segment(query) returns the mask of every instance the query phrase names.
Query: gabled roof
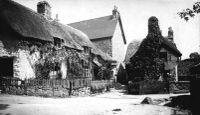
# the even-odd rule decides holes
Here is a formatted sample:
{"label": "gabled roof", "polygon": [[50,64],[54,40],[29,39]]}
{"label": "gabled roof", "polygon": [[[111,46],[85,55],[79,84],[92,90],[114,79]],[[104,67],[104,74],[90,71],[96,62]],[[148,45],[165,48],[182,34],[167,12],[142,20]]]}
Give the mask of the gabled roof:
{"label": "gabled roof", "polygon": [[64,39],[65,43],[66,46],[71,48],[76,49],[82,50],[83,48],[80,46],[86,46],[91,47],[94,54],[98,55],[102,58],[107,61],[111,61],[112,59],[110,56],[104,53],[94,46],[87,36],[82,32],[78,30],[68,26],[55,21],[50,21],[45,18],[41,15],[34,11],[28,8],[13,1],[9,0],[0,0],[0,25],[5,25],[4,27],[0,26],[0,29],[4,29],[6,25],[7,26],[25,38],[30,40],[31,39],[37,39],[45,41],[53,41],[53,38],[56,37],[62,39]]}
{"label": "gabled roof", "polygon": [[124,62],[127,63],[131,62],[130,61],[130,58],[133,57],[138,50],[142,42],[142,40],[134,40],[130,43],[128,44],[130,45],[128,45],[126,53]]}
{"label": "gabled roof", "polygon": [[[74,39],[70,37],[69,34],[72,31],[70,30],[64,30],[60,27],[62,26],[55,26],[58,25],[62,25],[57,23],[59,22],[55,22],[47,20],[45,17],[30,9],[22,5],[10,0],[0,0],[0,17],[2,21],[0,23],[6,23],[6,26],[8,26],[13,30],[19,34],[27,39],[37,39],[45,41],[53,41],[53,38],[56,37],[63,39],[67,42],[64,44],[68,47],[76,49],[82,49],[82,47],[73,40]],[[1,27],[2,29],[5,27]]]}
{"label": "gabled roof", "polygon": [[42,16],[32,10],[17,3],[13,1],[9,0],[0,0],[0,16],[1,20],[4,20],[4,22],[0,22],[1,23],[5,23],[9,25],[13,30],[17,32],[21,35],[27,37],[36,38],[47,41],[52,41],[53,39],[49,30],[52,28],[48,21]]}
{"label": "gabled roof", "polygon": [[169,49],[177,55],[180,56],[182,56],[181,52],[178,50],[175,43],[168,40],[168,37],[162,37],[161,39],[161,43],[169,48],[171,48]]}
{"label": "gabled roof", "polygon": [[82,21],[69,24],[67,24],[73,27],[82,31],[87,34],[91,41],[92,40],[102,38],[108,37],[112,37],[114,34],[117,23],[119,22],[121,28],[122,36],[125,44],[126,42],[126,41],[123,28],[122,25],[121,17],[119,15],[119,18],[114,18],[114,20],[112,15],[107,15],[109,16],[106,16],[98,18]]}
{"label": "gabled roof", "polygon": [[[134,40],[130,43],[129,44],[127,48],[127,50],[124,62],[127,63],[131,62],[130,61],[130,58],[134,56],[137,52],[139,49],[141,45],[144,41],[144,40],[148,40],[146,38],[142,40]],[[178,49],[177,50],[176,44],[168,40],[167,38],[162,37],[160,38],[161,44],[161,45],[167,48],[172,51],[175,55],[180,56],[182,55]]]}

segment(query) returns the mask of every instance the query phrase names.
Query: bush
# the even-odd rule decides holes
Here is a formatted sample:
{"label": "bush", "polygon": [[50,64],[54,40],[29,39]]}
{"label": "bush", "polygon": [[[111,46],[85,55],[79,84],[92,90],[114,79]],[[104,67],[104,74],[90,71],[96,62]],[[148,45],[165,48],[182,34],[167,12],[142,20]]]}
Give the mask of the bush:
{"label": "bush", "polygon": [[91,85],[90,89],[92,93],[100,93],[106,91],[110,91],[111,84],[104,83],[101,83],[97,84]]}
{"label": "bush", "polygon": [[16,95],[24,95],[24,90],[20,88],[16,89]]}

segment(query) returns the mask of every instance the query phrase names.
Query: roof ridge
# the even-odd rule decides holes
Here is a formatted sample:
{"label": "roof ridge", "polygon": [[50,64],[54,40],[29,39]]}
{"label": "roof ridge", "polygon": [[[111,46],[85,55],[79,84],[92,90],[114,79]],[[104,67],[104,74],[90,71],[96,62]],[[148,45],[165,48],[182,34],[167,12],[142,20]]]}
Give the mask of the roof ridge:
{"label": "roof ridge", "polygon": [[87,19],[80,21],[75,22],[67,24],[68,25],[75,24],[76,23],[80,23],[93,20],[97,20],[98,19],[108,17],[113,15],[106,15],[108,16],[103,16],[96,18]]}
{"label": "roof ridge", "polygon": [[44,17],[44,16],[40,14],[36,11],[32,9],[21,4],[15,1],[11,0],[6,0],[9,2],[11,2],[15,5],[17,5],[21,7],[25,8],[25,9],[30,11],[30,13],[32,13],[40,17],[41,18],[45,19],[45,20],[50,22],[54,20],[49,20]]}

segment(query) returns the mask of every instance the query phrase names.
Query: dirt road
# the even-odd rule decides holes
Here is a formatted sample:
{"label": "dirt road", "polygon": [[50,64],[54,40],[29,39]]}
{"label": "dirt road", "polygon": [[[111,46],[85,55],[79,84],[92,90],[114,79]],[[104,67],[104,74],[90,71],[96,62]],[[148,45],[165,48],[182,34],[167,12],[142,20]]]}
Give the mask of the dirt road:
{"label": "dirt road", "polygon": [[[127,95],[115,90],[111,92],[97,95],[95,96],[82,97],[62,98],[46,98],[38,97],[22,96],[4,95],[0,95],[0,115],[111,115],[115,114],[120,115],[173,115],[175,110],[171,108],[158,105],[146,105],[142,104],[141,106],[140,102],[146,97],[150,97],[154,99],[164,98],[168,98],[171,96],[177,96],[174,94],[152,95]],[[182,114],[185,115],[187,114]]]}

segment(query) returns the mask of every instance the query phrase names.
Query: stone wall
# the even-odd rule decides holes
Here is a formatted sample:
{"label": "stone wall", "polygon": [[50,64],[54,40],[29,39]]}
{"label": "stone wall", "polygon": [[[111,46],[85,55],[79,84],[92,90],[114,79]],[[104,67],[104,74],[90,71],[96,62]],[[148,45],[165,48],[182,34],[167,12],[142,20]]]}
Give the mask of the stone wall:
{"label": "stone wall", "polygon": [[188,93],[190,90],[190,82],[188,81],[181,81],[177,82],[172,82],[170,83],[170,87],[169,88],[171,89],[169,89],[171,93]]}
{"label": "stone wall", "polygon": [[58,88],[48,88],[36,87],[38,88],[33,87],[31,88],[29,88],[25,90],[25,94],[29,96],[35,96],[50,97],[62,97],[77,96],[85,96],[90,95],[90,89],[89,87],[85,87],[74,89],[70,91],[69,89],[60,87]]}
{"label": "stone wall", "polygon": [[[4,45],[1,40],[0,43],[2,44],[0,48],[0,57],[8,58],[12,57],[13,59],[13,77],[19,78],[23,80],[26,78],[34,78],[35,76],[34,70],[32,64],[35,62],[33,61],[38,59],[38,57],[33,55],[36,55],[34,54],[30,55],[29,51],[23,50],[19,48],[15,47],[15,45],[12,46],[8,49],[6,49]],[[15,41],[6,41],[11,44],[17,44],[13,42],[17,42]],[[9,49],[12,49],[14,48],[16,49],[12,51]],[[31,61],[32,59],[32,63]]]}

